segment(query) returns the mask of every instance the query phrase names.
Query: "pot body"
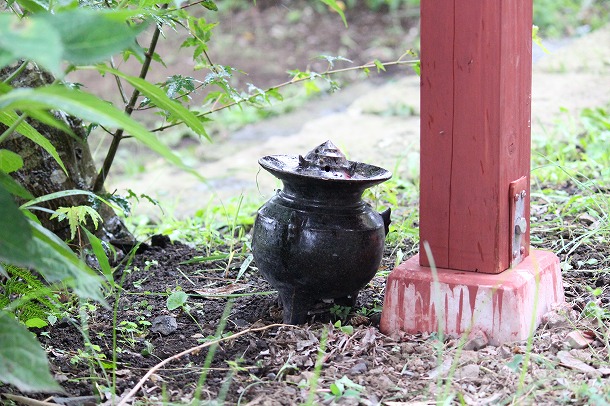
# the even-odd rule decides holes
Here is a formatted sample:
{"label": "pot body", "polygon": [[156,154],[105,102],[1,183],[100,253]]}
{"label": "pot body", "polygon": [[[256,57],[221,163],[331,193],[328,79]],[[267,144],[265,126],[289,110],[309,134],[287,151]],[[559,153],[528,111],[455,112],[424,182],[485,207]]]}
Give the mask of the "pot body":
{"label": "pot body", "polygon": [[306,196],[299,195],[299,187],[292,187],[284,181],[285,187],[259,209],[253,231],[252,248],[257,267],[272,286],[277,289],[284,308],[284,323],[299,324],[304,322],[309,308],[315,300],[345,298],[345,304],[353,305],[359,290],[371,280],[379,267],[383,253],[387,222],[383,217],[360,199],[362,188],[338,187],[306,187]]}

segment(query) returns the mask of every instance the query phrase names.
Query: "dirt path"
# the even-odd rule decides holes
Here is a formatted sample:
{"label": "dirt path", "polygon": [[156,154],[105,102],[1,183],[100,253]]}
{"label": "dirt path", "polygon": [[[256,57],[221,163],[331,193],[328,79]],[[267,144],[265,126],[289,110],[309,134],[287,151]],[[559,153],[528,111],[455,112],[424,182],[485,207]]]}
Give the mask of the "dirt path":
{"label": "dirt path", "polygon": [[[223,200],[241,195],[256,195],[263,199],[268,198],[279,185],[270,175],[259,171],[257,161],[260,156],[279,153],[294,154],[304,153],[325,140],[331,139],[353,160],[364,161],[388,168],[404,177],[418,176],[419,125],[419,78],[414,75],[402,75],[385,81],[369,80],[353,84],[336,94],[313,100],[294,112],[248,126],[236,132],[222,142],[203,146],[204,151],[199,153],[212,158],[197,164],[197,170],[208,180],[205,184],[190,175],[156,160],[148,164],[145,172],[134,178],[116,182],[110,187],[119,189],[130,188],[157,198],[177,216],[188,216],[201,207],[214,195]],[[561,115],[562,108],[574,113],[585,107],[597,107],[610,104],[610,32],[608,27],[576,40],[549,55],[544,55],[535,63],[533,75],[533,101],[532,124],[534,137],[551,137],[549,131]],[[141,204],[136,210],[154,217],[159,211]]]}

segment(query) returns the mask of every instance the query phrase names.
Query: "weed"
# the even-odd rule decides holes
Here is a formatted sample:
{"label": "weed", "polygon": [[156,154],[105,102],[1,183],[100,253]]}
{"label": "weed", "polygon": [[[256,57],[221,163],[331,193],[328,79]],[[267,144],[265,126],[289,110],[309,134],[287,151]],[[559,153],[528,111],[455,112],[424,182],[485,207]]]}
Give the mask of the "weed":
{"label": "weed", "polygon": [[345,321],[347,318],[351,310],[351,307],[337,304],[334,304],[330,309],[330,313],[336,318],[340,321]]}
{"label": "weed", "polygon": [[311,377],[307,383],[309,395],[304,405],[310,406],[315,405],[316,393],[320,379],[322,367],[326,353],[326,348],[328,337],[328,330],[324,328],[321,335],[319,347],[315,365],[313,373]]}
{"label": "weed", "polygon": [[346,376],[344,376],[332,383],[329,388],[331,393],[325,395],[325,401],[331,401],[338,402],[343,398],[350,397],[359,400],[361,393],[365,390],[364,386],[357,384],[351,380]]}

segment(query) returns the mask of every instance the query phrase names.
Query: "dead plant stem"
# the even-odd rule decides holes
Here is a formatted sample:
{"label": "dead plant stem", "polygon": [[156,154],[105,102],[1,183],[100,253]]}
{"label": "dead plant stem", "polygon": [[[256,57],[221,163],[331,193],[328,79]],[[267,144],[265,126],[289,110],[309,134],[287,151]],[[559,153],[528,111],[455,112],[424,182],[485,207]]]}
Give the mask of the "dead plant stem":
{"label": "dead plant stem", "polygon": [[268,329],[278,327],[296,327],[291,325],[281,324],[273,324],[262,327],[244,330],[227,337],[222,338],[199,345],[188,349],[165,359],[150,369],[124,397],[118,404],[117,406],[123,406],[127,405],[128,400],[132,398],[148,379],[158,370],[170,362],[178,359],[185,355],[196,352],[213,345],[232,340],[246,334],[268,330]]}

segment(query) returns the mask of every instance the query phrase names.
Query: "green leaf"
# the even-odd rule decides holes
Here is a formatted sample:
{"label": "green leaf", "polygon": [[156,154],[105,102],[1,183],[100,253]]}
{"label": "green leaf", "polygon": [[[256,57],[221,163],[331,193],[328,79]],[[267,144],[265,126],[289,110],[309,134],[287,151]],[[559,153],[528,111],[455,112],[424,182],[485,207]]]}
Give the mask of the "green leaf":
{"label": "green leaf", "polygon": [[31,207],[35,205],[43,202],[65,197],[80,195],[86,195],[95,198],[99,198],[95,193],[83,190],[71,189],[52,193],[38,197],[27,202],[21,205],[19,209],[25,209]]}
{"label": "green leaf", "polygon": [[59,207],[49,219],[57,219],[60,221],[67,219],[68,221],[71,233],[71,239],[73,240],[76,234],[76,230],[79,225],[84,225],[87,221],[87,217],[91,218],[96,230],[99,222],[103,220],[100,215],[92,207],[83,205],[78,206],[64,207]]}
{"label": "green leaf", "polygon": [[16,205],[12,197],[4,188],[0,186],[0,224],[3,224],[0,228],[0,262],[6,262],[16,264],[30,263],[32,259],[31,254],[27,249],[27,247],[33,237],[28,222]]}
{"label": "green leaf", "polygon": [[0,110],[8,108],[17,109],[26,112],[30,109],[56,109],[91,122],[98,123],[105,126],[122,128],[128,133],[175,165],[199,176],[193,169],[186,166],[179,157],[157,139],[154,134],[150,132],[139,123],[132,119],[109,103],[105,102],[91,94],[57,85],[36,88],[21,88],[0,96]]}
{"label": "green leaf", "polygon": [[543,45],[542,40],[538,35],[539,31],[539,27],[533,24],[532,29],[532,39],[533,43],[540,47],[543,52],[550,55],[550,51]]}
{"label": "green leaf", "polygon": [[47,357],[34,335],[8,313],[0,310],[0,381],[16,386],[20,390],[26,392],[62,392],[61,388],[54,380],[50,372]]}
{"label": "green leaf", "polygon": [[412,67],[413,71],[419,76],[421,76],[421,61],[417,61]]}
{"label": "green leaf", "polygon": [[103,61],[125,49],[135,45],[135,38],[148,24],[131,25],[126,22],[126,18],[137,13],[133,11],[127,13],[122,11],[106,12],[83,9],[75,9],[54,14],[47,14],[37,17],[51,26],[58,33],[63,45],[63,59],[75,64],[90,64]]}
{"label": "green leaf", "polygon": [[45,327],[49,324],[48,323],[40,318],[36,317],[29,319],[25,321],[25,325],[29,328],[41,328]]}
{"label": "green leaf", "polygon": [[[57,152],[55,147],[51,144],[49,140],[42,135],[33,127],[28,122],[22,121],[14,130],[37,144],[53,157],[58,164],[64,171],[67,175],[67,170]],[[0,123],[10,127],[20,117],[14,111],[10,111],[0,111]]]}
{"label": "green leaf", "polygon": [[85,233],[91,245],[92,250],[97,260],[103,275],[113,287],[115,283],[112,270],[101,240],[85,228],[83,227],[82,229]]}
{"label": "green leaf", "polygon": [[5,149],[0,149],[0,171],[7,173],[11,173],[20,169],[23,167],[23,161],[21,156],[12,151]]}
{"label": "green leaf", "polygon": [[24,266],[30,266],[34,268],[49,282],[61,282],[72,288],[80,297],[93,299],[105,305],[105,303],[101,290],[101,280],[94,271],[87,266],[73,253],[69,247],[54,234],[37,223],[30,221],[30,227],[34,238],[26,248],[31,254],[31,259],[28,264],[20,264]]}
{"label": "green leaf", "polygon": [[213,11],[218,11],[217,5],[216,5],[214,1],[210,0],[203,0],[201,3],[202,6],[207,9]]}
{"label": "green leaf", "polygon": [[335,0],[318,0],[320,1],[328,6],[339,14],[346,28],[348,26],[343,10],[338,4]]}
{"label": "green leaf", "polygon": [[210,140],[201,121],[189,110],[179,103],[169,98],[165,92],[160,88],[138,77],[130,76],[120,71],[104,66],[98,66],[97,69],[101,72],[110,73],[124,79],[146,96],[158,107],[168,112],[175,118],[180,120],[199,135],[203,135]]}
{"label": "green leaf", "polygon": [[379,73],[382,71],[386,72],[386,69],[382,62],[377,59],[376,58],[373,62],[377,69],[378,73]]}
{"label": "green leaf", "polygon": [[16,196],[20,197],[24,199],[33,199],[32,195],[16,181],[5,173],[0,171],[0,188],[4,188],[8,192]]}
{"label": "green leaf", "polygon": [[19,59],[33,60],[54,74],[59,76],[64,75],[61,66],[61,62],[64,51],[60,36],[51,24],[39,18],[24,18],[20,20],[15,16],[8,14],[0,14],[0,48],[3,52],[2,59],[2,64],[10,63]]}
{"label": "green leaf", "polygon": [[174,291],[168,296],[167,301],[167,308],[171,311],[183,306],[186,303],[188,295],[183,291]]}
{"label": "green leaf", "polygon": [[31,13],[43,12],[47,11],[49,7],[48,1],[40,0],[17,0],[17,3],[21,5],[22,7],[28,11],[33,12]]}

